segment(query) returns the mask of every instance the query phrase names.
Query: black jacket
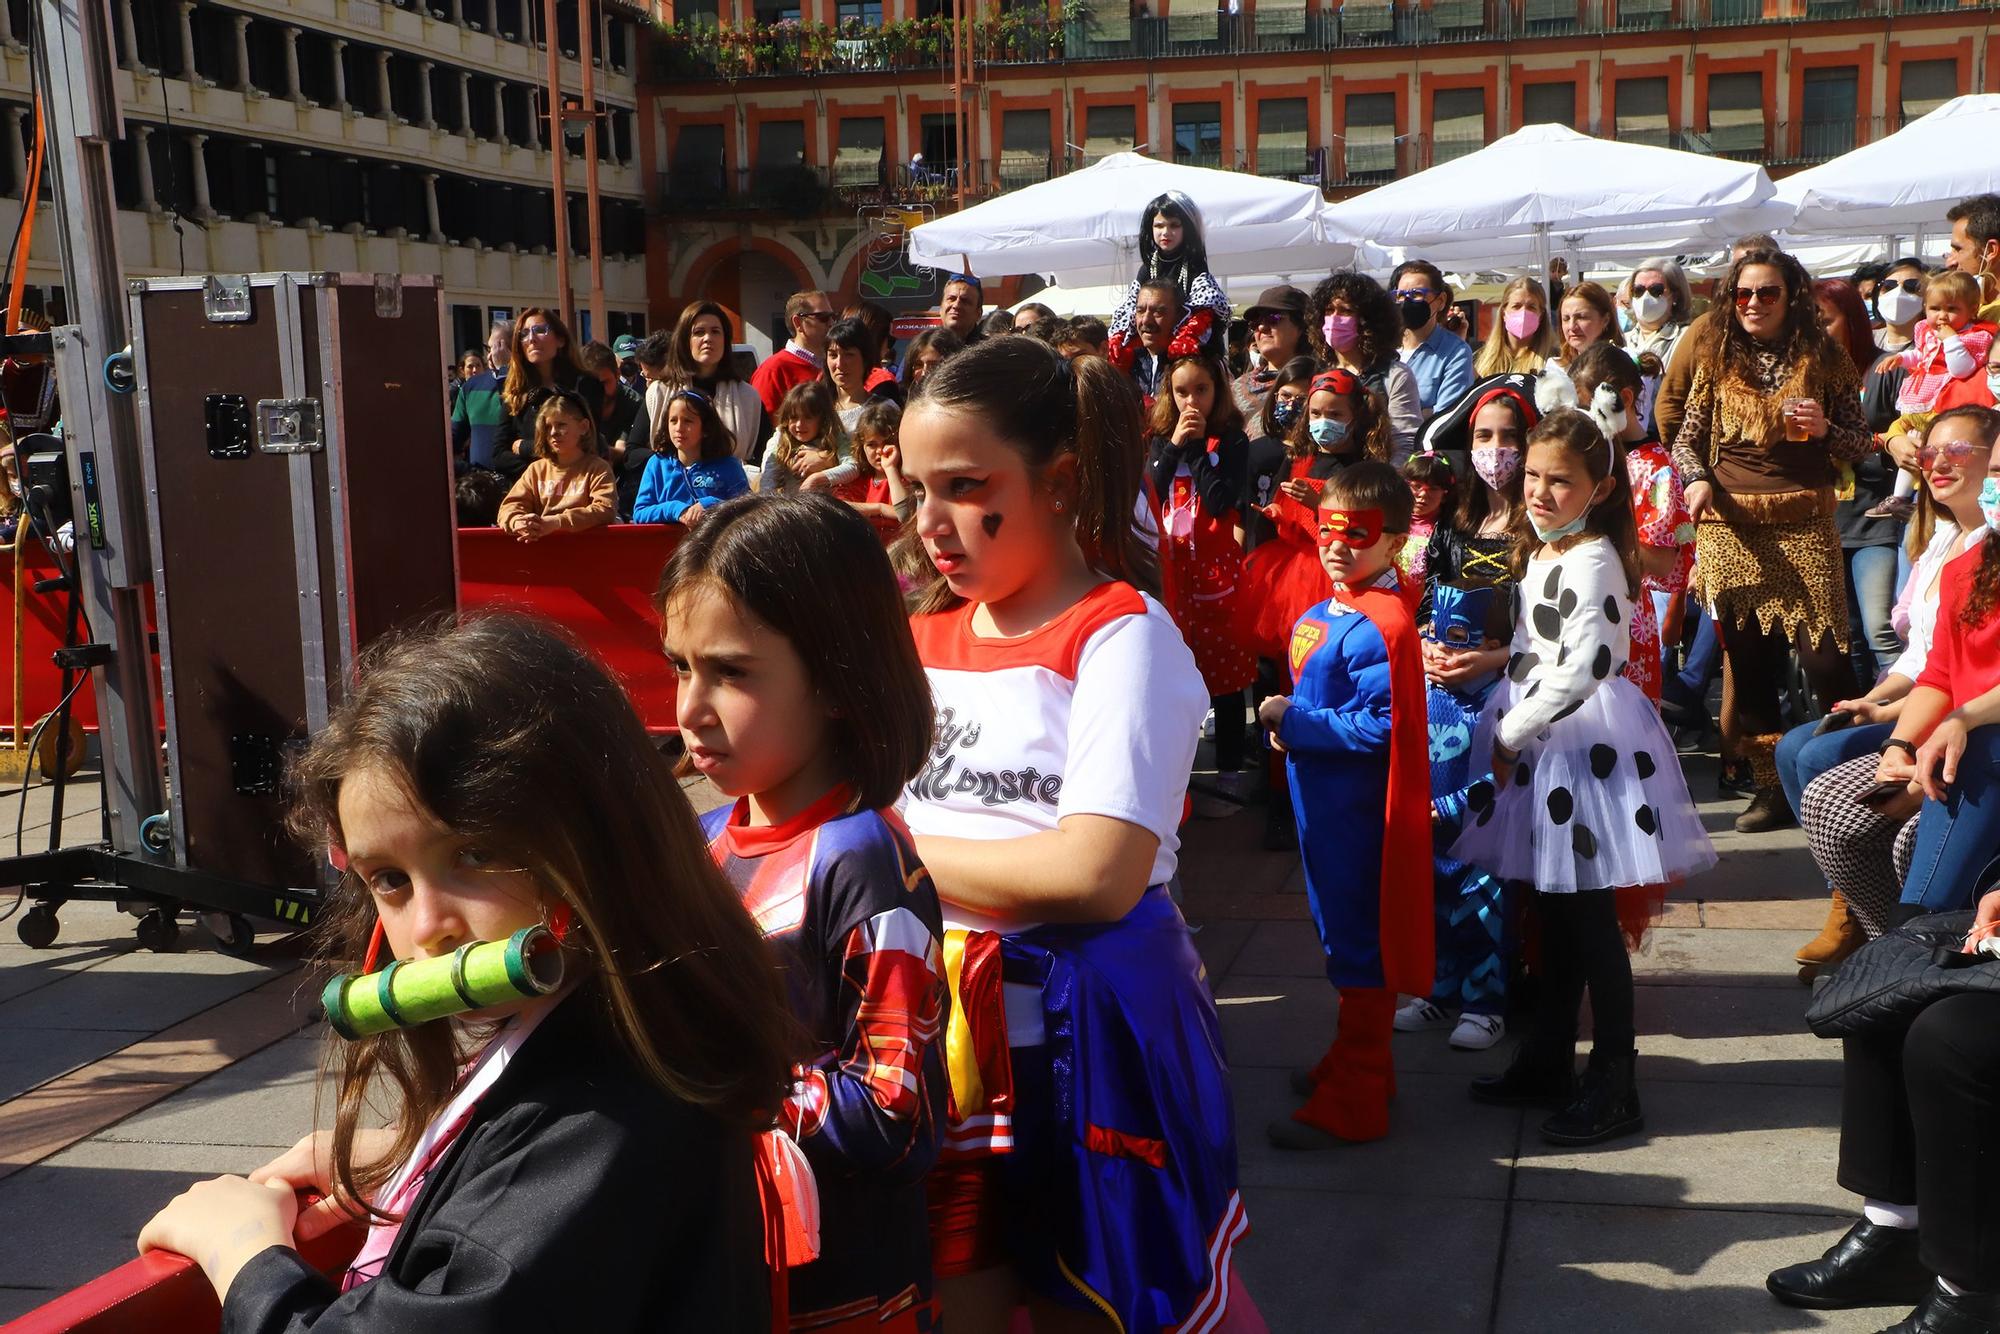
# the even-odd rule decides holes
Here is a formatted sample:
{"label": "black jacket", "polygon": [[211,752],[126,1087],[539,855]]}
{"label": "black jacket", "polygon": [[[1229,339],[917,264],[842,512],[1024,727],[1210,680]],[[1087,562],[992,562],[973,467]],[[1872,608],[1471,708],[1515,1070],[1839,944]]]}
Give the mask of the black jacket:
{"label": "black jacket", "polygon": [[552,1331],[752,1331],[770,1328],[769,1293],[751,1137],[671,1098],[639,1073],[602,1033],[585,996],[563,1001],[528,1038],[429,1178],[395,1240],[380,1277],[344,1294],[287,1248],[270,1247],[241,1270],[224,1304],[223,1334],[365,1331],[369,1334],[548,1334]]}
{"label": "black jacket", "polygon": [[1196,496],[1207,513],[1220,521],[1237,512],[1247,496],[1248,441],[1240,430],[1218,440],[1214,461],[1210,459],[1206,440],[1190,441],[1186,447],[1176,447],[1168,436],[1155,436],[1150,439],[1146,469],[1155,505],[1162,503],[1172,494],[1173,480],[1181,463],[1187,463]]}
{"label": "black jacket", "polygon": [[[505,418],[496,430],[492,468],[511,481],[518,478],[534,460],[535,421],[545,397],[531,392],[521,411]],[[555,382],[559,387],[576,392],[588,406],[593,422],[600,422],[604,398],[604,385],[593,375],[561,369],[556,372]],[[517,441],[521,442],[521,452],[516,454],[513,447]],[[608,455],[608,442],[603,453]]]}

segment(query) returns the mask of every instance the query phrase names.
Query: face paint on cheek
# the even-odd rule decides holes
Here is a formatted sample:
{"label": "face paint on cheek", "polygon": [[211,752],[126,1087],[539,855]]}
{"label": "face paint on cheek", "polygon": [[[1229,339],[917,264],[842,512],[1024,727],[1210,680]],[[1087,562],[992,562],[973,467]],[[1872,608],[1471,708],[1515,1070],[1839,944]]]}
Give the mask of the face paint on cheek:
{"label": "face paint on cheek", "polygon": [[1005,517],[997,513],[989,513],[982,516],[981,524],[986,536],[990,539],[996,536],[1001,527]]}

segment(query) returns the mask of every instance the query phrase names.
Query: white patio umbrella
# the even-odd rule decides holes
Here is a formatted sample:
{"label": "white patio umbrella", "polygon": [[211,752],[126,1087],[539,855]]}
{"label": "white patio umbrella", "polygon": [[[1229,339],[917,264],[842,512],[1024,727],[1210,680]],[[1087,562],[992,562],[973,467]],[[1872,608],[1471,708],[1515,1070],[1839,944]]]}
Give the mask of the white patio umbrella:
{"label": "white patio umbrella", "polygon": [[1240,173],[1165,163],[1137,153],[1116,153],[1085,169],[1026,187],[913,228],[908,249],[913,263],[988,277],[1030,273],[1048,275],[1070,288],[1130,282],[1138,266],[1138,230],[1145,205],[1171,189],[1185,194],[1200,211],[1209,265],[1219,279],[1238,272],[1317,274],[1355,262],[1355,247],[1326,228],[1327,207],[1318,186]]}
{"label": "white patio umbrella", "polygon": [[1724,243],[1746,230],[1772,230],[1790,221],[1791,209],[1770,206],[1775,188],[1761,166],[1648,145],[1597,139],[1560,125],[1530,125],[1475,152],[1375,189],[1329,208],[1329,225],[1344,234],[1420,255],[1444,266],[1471,268],[1525,266],[1545,270],[1550,254],[1608,247],[1636,254],[1656,248]]}
{"label": "white patio umbrella", "polygon": [[1790,233],[1891,237],[1945,231],[1945,210],[1967,196],[2000,190],[2000,94],[1976,94],[1954,98],[1888,136],[1782,180],[1776,196],[1796,209],[1796,217],[1787,229]]}

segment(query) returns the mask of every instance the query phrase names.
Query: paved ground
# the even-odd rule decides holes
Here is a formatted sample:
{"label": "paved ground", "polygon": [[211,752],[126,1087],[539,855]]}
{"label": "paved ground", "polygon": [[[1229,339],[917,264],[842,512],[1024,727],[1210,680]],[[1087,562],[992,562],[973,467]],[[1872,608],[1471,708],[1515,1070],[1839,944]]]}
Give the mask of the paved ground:
{"label": "paved ground", "polygon": [[[1263,1124],[1291,1109],[1285,1070],[1316,1056],[1330,1035],[1334,996],[1320,975],[1295,859],[1257,851],[1257,812],[1193,827],[1184,866],[1192,921],[1217,990],[1234,1070],[1243,1179],[1254,1228],[1242,1251],[1243,1276],[1275,1331],[1682,1331],[1879,1330],[1902,1312],[1819,1314],[1781,1309],[1761,1289],[1768,1268],[1817,1253],[1842,1231],[1856,1203],[1833,1184],[1840,1070],[1836,1050],[1803,1032],[1804,993],[1788,960],[1826,908],[1797,832],[1749,838],[1726,831],[1740,801],[1704,807],[1725,859],[1715,872],[1683,888],[1637,966],[1642,1081],[1650,1133],[1614,1148],[1566,1154],[1541,1145],[1531,1116],[1471,1104],[1464,1083],[1505,1056],[1450,1052],[1441,1033],[1397,1037],[1400,1093],[1390,1140],[1317,1156],[1280,1155],[1264,1146]],[[138,1228],[152,1210],[195,1177],[257,1166],[312,1124],[320,1034],[294,953],[272,937],[248,962],[221,957],[190,930],[175,955],[136,953],[128,919],[106,906],[72,905],[56,949],[33,953],[0,934],[0,1320],[129,1257]],[[1697,796],[1713,796],[1713,766],[1697,757],[1688,764]],[[27,839],[46,839],[46,803],[31,793]],[[73,839],[95,828],[89,813],[64,823]]]}

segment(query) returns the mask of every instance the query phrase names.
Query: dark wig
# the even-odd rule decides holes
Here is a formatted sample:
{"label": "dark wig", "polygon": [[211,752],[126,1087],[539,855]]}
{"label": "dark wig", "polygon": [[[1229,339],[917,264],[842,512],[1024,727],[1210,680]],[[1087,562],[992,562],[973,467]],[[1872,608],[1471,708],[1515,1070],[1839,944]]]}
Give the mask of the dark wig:
{"label": "dark wig", "polygon": [[1402,324],[1389,295],[1372,277],[1357,271],[1337,271],[1316,285],[1311,296],[1306,331],[1317,356],[1326,365],[1338,364],[1339,354],[1326,343],[1322,326],[1328,307],[1337,296],[1349,305],[1359,322],[1359,338],[1351,352],[1364,375],[1381,371],[1396,359],[1401,343]]}
{"label": "dark wig", "polygon": [[[1208,268],[1200,215],[1193,201],[1179,191],[1168,191],[1155,198],[1146,207],[1141,218],[1138,241],[1141,261],[1137,281],[1170,281],[1178,289],[1184,309],[1191,302],[1194,280]],[[1157,252],[1151,231],[1155,219],[1160,214],[1179,221],[1183,230],[1182,245],[1172,254]]]}

